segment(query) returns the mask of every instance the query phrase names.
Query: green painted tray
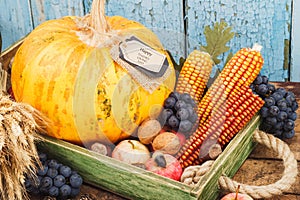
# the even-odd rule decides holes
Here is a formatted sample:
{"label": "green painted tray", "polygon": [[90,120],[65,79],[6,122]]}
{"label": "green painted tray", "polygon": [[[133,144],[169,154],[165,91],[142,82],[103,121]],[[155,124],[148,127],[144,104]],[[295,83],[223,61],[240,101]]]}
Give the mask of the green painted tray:
{"label": "green painted tray", "polygon": [[[126,164],[106,156],[101,155],[79,146],[63,141],[44,136],[44,141],[37,144],[40,149],[61,162],[71,166],[81,174],[85,182],[92,185],[112,192],[131,199],[183,199],[206,199],[210,200],[217,199],[219,195],[218,180],[221,175],[232,177],[240,167],[251,152],[255,145],[252,140],[252,136],[254,131],[258,126],[260,122],[259,116],[255,116],[247,125],[244,129],[237,134],[223,152],[214,163],[210,171],[205,174],[196,186],[192,187],[176,181],[171,180],[134,166]],[[8,64],[22,41],[20,41],[1,54],[2,69],[7,69]]]}

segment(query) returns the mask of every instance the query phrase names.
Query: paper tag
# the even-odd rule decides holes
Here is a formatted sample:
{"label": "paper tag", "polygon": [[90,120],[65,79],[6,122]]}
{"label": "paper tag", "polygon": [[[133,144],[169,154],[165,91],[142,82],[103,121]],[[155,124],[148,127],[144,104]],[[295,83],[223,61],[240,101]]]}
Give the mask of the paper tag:
{"label": "paper tag", "polygon": [[137,38],[133,36],[128,39],[127,39],[123,42],[120,43],[119,48],[119,57],[134,67],[146,74],[151,76],[158,77],[163,76],[168,66],[168,62],[166,56],[163,54],[150,47],[141,41]]}

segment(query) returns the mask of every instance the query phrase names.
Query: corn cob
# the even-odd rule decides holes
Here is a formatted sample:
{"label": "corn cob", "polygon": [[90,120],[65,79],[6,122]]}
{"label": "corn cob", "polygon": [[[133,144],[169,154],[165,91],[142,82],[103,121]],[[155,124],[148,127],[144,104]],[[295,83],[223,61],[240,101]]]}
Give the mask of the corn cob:
{"label": "corn cob", "polygon": [[193,99],[197,102],[199,102],[202,97],[212,69],[213,65],[213,61],[208,53],[197,50],[194,50],[188,57],[184,63],[184,64],[180,72],[176,86],[176,91],[180,93],[186,93],[190,94]]}
{"label": "corn cob", "polygon": [[189,140],[182,148],[177,155],[181,163],[184,168],[190,165],[199,164],[203,161],[199,157],[201,153],[200,148],[204,141],[216,139],[222,146],[225,146],[236,133],[241,130],[246,123],[255,115],[263,104],[263,100],[256,95],[254,95],[249,87],[261,70],[263,63],[263,59],[261,56],[260,49],[252,48],[244,48],[237,52],[227,64],[214,82],[198,105],[198,110],[199,124],[198,128],[191,136]]}

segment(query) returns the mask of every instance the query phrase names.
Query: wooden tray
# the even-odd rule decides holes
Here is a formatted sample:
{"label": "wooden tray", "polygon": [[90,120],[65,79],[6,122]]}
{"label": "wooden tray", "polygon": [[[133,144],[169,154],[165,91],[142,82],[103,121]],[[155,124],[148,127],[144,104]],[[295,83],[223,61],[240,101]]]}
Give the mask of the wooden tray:
{"label": "wooden tray", "polygon": [[[175,181],[131,165],[126,164],[106,156],[101,155],[84,148],[64,141],[51,138],[47,136],[42,137],[46,140],[37,144],[39,149],[45,152],[50,156],[69,166],[78,171],[83,178],[85,182],[92,185],[112,192],[131,199],[206,199],[210,200],[217,199],[219,195],[218,180],[221,175],[225,175],[231,177],[235,174],[251,152],[255,145],[252,139],[253,132],[259,125],[261,118],[257,115],[249,122],[245,128],[236,135],[223,152],[214,163],[210,171],[206,173],[195,187],[188,186],[180,182]],[[2,68],[8,70],[8,65],[22,41],[20,41],[2,53],[1,58]]]}

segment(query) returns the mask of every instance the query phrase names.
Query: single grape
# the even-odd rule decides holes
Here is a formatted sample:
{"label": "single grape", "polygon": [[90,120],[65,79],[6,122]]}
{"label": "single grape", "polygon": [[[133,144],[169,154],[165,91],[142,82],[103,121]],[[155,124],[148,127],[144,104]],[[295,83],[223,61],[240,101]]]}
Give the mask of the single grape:
{"label": "single grape", "polygon": [[179,127],[179,131],[180,131],[184,133],[188,132],[192,129],[193,125],[189,120],[184,120],[180,122]]}
{"label": "single grape", "polygon": [[193,113],[192,116],[191,114],[188,120],[193,124],[196,122],[197,122],[198,117],[197,113]]}
{"label": "single grape", "polygon": [[47,154],[43,153],[38,153],[39,159],[42,163],[43,165],[47,160]]}
{"label": "single grape", "polygon": [[266,117],[265,120],[266,123],[272,126],[275,126],[277,122],[277,121],[276,117]]}
{"label": "single grape", "polygon": [[48,165],[43,165],[42,167],[37,170],[37,175],[43,176],[47,174],[49,168]]}
{"label": "single grape", "polygon": [[171,92],[169,96],[170,97],[176,98],[175,99],[177,102],[180,98],[180,94],[178,92],[174,91],[175,92]]}
{"label": "single grape", "polygon": [[54,185],[54,186],[59,187],[60,187],[66,183],[66,180],[64,176],[60,174],[56,176],[53,181]]}
{"label": "single grape", "polygon": [[51,159],[48,164],[49,168],[51,168],[58,169],[59,167],[59,162],[58,164],[57,160],[53,159]]}
{"label": "single grape", "polygon": [[294,96],[295,95],[287,95],[285,98],[288,106],[292,106],[294,104],[292,103],[296,101],[296,100]]}
{"label": "single grape", "polygon": [[291,107],[292,111],[294,111],[295,112],[298,108],[299,107],[297,102],[296,101],[294,102],[293,103]]}
{"label": "single grape", "polygon": [[269,107],[274,106],[276,102],[274,98],[272,97],[268,97],[264,99],[265,103],[264,105],[265,107]]}
{"label": "single grape", "polygon": [[70,185],[75,188],[78,188],[82,185],[83,181],[82,177],[78,174],[73,174],[72,176],[71,174],[69,181],[70,181]]}
{"label": "single grape", "polygon": [[163,109],[158,118],[159,122],[163,125],[166,124],[166,123],[170,117],[171,116],[174,114],[172,109]]}
{"label": "single grape", "polygon": [[185,120],[189,118],[189,114],[188,110],[184,108],[179,108],[181,109],[178,109],[176,113],[176,117],[180,120]]}
{"label": "single grape", "polygon": [[72,172],[71,168],[69,166],[63,165],[59,168],[59,173],[65,177],[66,178],[70,177],[70,176]]}
{"label": "single grape", "polygon": [[280,111],[280,109],[276,106],[271,106],[269,109],[269,114],[274,117],[278,115]]}
{"label": "single grape", "polygon": [[53,183],[53,179],[50,177],[46,176],[42,178],[40,185],[41,188],[48,188],[52,187]]}
{"label": "single grape", "polygon": [[185,103],[190,104],[194,101],[192,99],[190,95],[191,94],[185,93],[184,93],[180,95],[180,99],[184,101]]}
{"label": "single grape", "polygon": [[176,100],[174,97],[169,97],[165,99],[164,104],[164,108],[170,108],[171,109],[175,106]]}
{"label": "single grape", "polygon": [[54,197],[58,197],[59,195],[59,188],[55,186],[51,186],[53,187],[49,188],[48,193],[50,196]]}
{"label": "single grape", "polygon": [[283,134],[283,138],[284,137],[288,139],[292,138],[292,136],[293,138],[295,134],[295,130],[289,130],[291,131],[287,131],[283,132],[282,136]]}
{"label": "single grape", "polygon": [[296,121],[297,117],[297,113],[295,112],[293,112],[288,115],[288,119],[292,119],[290,120]]}
{"label": "single grape", "polygon": [[269,109],[266,107],[262,107],[260,110],[260,115],[264,118],[266,118],[269,114]]}
{"label": "single grape", "polygon": [[175,115],[171,115],[169,119],[168,118],[168,123],[170,127],[174,128],[178,128],[180,120],[179,122],[179,120]]}
{"label": "single grape", "polygon": [[275,93],[271,94],[271,98],[272,96],[274,98],[276,102],[282,99],[283,99],[283,95],[282,94],[278,92],[273,92]]}
{"label": "single grape", "polygon": [[280,110],[282,111],[286,111],[288,106],[286,100],[284,99],[280,99],[282,100],[277,101],[277,105]]}
{"label": "single grape", "polygon": [[60,196],[65,197],[66,197],[70,196],[71,192],[71,186],[67,184],[65,184],[59,188]]}
{"label": "single grape", "polygon": [[288,117],[287,113],[283,111],[280,111],[278,115],[277,116],[277,120],[279,121],[283,121],[287,119]]}
{"label": "single grape", "polygon": [[51,177],[52,178],[56,177],[58,174],[58,170],[54,168],[49,168],[47,172],[47,176]]}
{"label": "single grape", "polygon": [[268,82],[269,80],[267,76],[264,75],[260,77],[262,77],[262,83],[264,84],[268,84]]}
{"label": "single grape", "polygon": [[276,89],[274,85],[269,83],[268,85],[267,83],[267,85],[269,89],[269,94],[273,94],[271,93],[275,92]]}
{"label": "single grape", "polygon": [[287,119],[284,126],[284,130],[286,131],[290,131],[294,129],[295,125],[293,120]]}
{"label": "single grape", "polygon": [[280,93],[282,96],[283,98],[287,93],[286,89],[282,88],[278,88],[277,90],[276,88],[276,92]]}
{"label": "single grape", "polygon": [[184,108],[188,105],[184,102],[186,101],[180,100],[178,100],[175,105],[174,107],[177,111],[178,110],[181,108]]}
{"label": "single grape", "polygon": [[267,85],[265,84],[260,84],[262,85],[258,85],[257,92],[258,94],[264,96],[268,93],[269,89]]}
{"label": "single grape", "polygon": [[254,81],[253,83],[257,85],[259,85],[263,83],[263,79],[259,74]]}

